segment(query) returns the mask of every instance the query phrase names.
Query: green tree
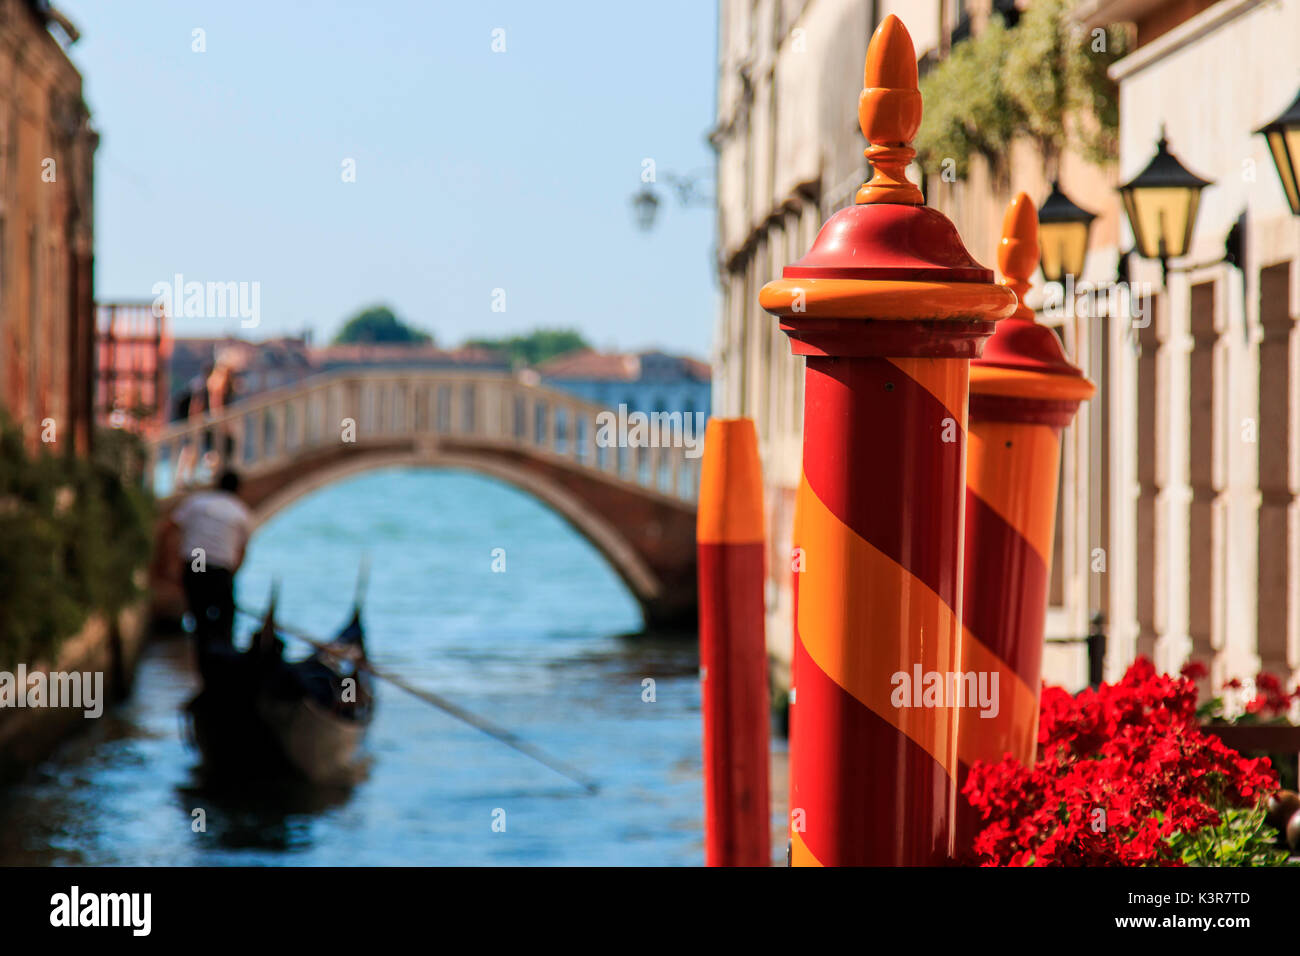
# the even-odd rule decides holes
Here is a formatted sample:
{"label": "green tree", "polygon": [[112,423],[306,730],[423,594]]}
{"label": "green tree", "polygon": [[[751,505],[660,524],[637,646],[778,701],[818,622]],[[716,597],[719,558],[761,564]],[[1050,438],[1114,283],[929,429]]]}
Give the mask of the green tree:
{"label": "green tree", "polygon": [[1118,120],[1118,91],[1106,70],[1127,51],[1126,35],[1120,25],[1086,32],[1069,18],[1075,0],[1036,0],[1013,29],[1006,28],[999,17],[992,17],[983,33],[955,45],[949,58],[930,71],[920,83],[926,111],[915,143],[922,166],[933,174],[943,169],[945,160],[951,160],[960,179],[968,174],[970,155],[983,155],[996,174],[1004,175],[1012,141],[1027,136],[1036,144],[1050,177],[1054,178],[1061,153],[1073,145],[1091,162],[1107,162],[1116,156]]}
{"label": "green tree", "polygon": [[388,306],[379,305],[362,310],[346,322],[333,340],[334,344],[371,343],[393,343],[432,344],[434,340],[430,334],[407,324],[398,318]]}
{"label": "green tree", "polygon": [[497,350],[506,353],[513,365],[535,365],[562,354],[592,347],[578,331],[571,329],[538,329],[528,333],[496,339],[473,339],[466,342],[467,346]]}

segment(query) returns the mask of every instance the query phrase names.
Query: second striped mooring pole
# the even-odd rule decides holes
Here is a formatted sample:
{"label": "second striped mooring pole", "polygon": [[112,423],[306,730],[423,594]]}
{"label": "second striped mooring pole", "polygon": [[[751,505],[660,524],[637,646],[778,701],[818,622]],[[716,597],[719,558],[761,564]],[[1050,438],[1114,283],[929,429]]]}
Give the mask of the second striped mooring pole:
{"label": "second striped mooring pole", "polygon": [[[1000,323],[971,368],[963,604],[963,671],[997,676],[995,706],[963,712],[959,735],[959,784],[964,785],[969,766],[977,760],[998,761],[1008,752],[1027,767],[1035,760],[1048,582],[1055,530],[1061,430],[1073,420],[1080,402],[1091,397],[1095,387],[1066,358],[1055,332],[1036,322],[1034,311],[1021,301],[1012,317]],[[1023,300],[1039,260],[1037,211],[1023,191],[1007,206],[997,260],[1006,285]],[[964,796],[959,796],[957,850],[965,858],[981,824]]]}
{"label": "second striped mooring pole", "polygon": [[950,220],[924,205],[921,191],[905,177],[922,112],[914,47],[901,21],[889,15],[869,43],[858,115],[874,173],[851,205],[827,221],[807,255],[762,289],[759,303],[779,318],[795,353],[806,357],[803,471],[796,499],[794,618],[790,752],[791,862],[796,865],[943,864],[953,855],[958,709],[943,688],[960,665],[961,573],[969,362],[999,320],[1013,313],[1017,298],[969,255]]}

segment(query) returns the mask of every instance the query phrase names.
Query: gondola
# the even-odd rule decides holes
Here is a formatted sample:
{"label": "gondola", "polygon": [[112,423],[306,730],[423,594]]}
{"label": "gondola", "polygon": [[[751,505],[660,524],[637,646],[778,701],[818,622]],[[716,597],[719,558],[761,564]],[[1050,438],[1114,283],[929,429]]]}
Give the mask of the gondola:
{"label": "gondola", "polygon": [[284,661],[284,643],[276,633],[274,593],[262,623],[246,651],[227,645],[199,649],[199,668],[203,683],[200,693],[186,705],[193,739],[202,753],[205,769],[222,776],[254,777],[291,775],[317,783],[347,783],[355,770],[358,750],[374,711],[372,679],[368,669],[359,601],[348,622],[333,639],[303,661]]}

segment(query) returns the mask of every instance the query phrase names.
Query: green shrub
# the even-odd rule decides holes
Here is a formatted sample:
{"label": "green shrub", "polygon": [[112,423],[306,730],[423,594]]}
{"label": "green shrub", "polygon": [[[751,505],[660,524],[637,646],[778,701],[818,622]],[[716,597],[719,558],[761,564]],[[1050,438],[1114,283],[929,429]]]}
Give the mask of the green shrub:
{"label": "green shrub", "polygon": [[92,612],[114,614],[138,596],[134,572],[148,561],[152,545],[152,499],[142,483],[144,453],[138,438],[127,433],[105,430],[97,433],[95,452],[89,459],[43,452],[33,456],[27,450],[20,430],[6,419],[0,417],[0,666],[52,658],[62,640],[78,631]]}
{"label": "green shrub", "polygon": [[1005,28],[1000,17],[992,17],[982,32],[953,46],[950,55],[922,77],[920,85],[925,105],[923,122],[915,142],[919,161],[930,175],[939,175],[945,160],[951,160],[956,177],[966,178],[971,154],[981,154],[998,177],[1005,177],[1011,145],[1018,137],[1028,137],[1037,147],[1050,177],[1054,176],[1060,155],[1074,145],[1087,160],[1099,163],[1113,160],[1117,150],[1118,92],[1107,71],[1111,64],[1127,52],[1126,35],[1118,25],[1091,32],[1081,30],[1069,17],[1076,0],[1035,0],[1014,28]]}

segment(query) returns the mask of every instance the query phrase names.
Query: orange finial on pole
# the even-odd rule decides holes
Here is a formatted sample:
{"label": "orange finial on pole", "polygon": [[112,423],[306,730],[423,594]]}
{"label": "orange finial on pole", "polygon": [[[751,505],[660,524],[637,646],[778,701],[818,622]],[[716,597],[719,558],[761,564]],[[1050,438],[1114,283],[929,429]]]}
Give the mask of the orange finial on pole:
{"label": "orange finial on pole", "polygon": [[856,195],[856,204],[885,203],[920,205],[925,201],[919,189],[907,179],[906,169],[917,153],[911,146],[922,119],[922,99],[919,91],[917,63],[913,43],[904,25],[895,15],[889,15],[879,24],[869,45],[864,70],[864,88],[860,94],[858,112],[861,131],[872,145],[863,152],[874,168],[872,179],[860,187]]}
{"label": "orange finial on pole", "polygon": [[1038,264],[1039,256],[1037,211],[1026,193],[1022,191],[1013,198],[1004,215],[1001,238],[997,252],[998,266],[1004,277],[1000,283],[1010,288],[1016,295],[1019,301],[1014,318],[1035,321],[1035,314],[1023,301],[1031,286],[1030,280]]}

